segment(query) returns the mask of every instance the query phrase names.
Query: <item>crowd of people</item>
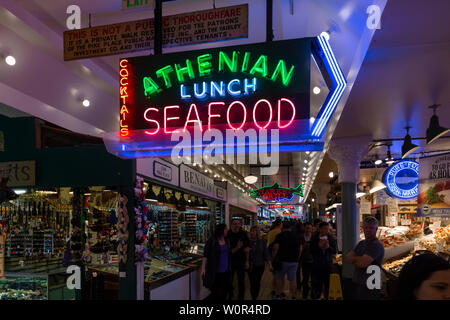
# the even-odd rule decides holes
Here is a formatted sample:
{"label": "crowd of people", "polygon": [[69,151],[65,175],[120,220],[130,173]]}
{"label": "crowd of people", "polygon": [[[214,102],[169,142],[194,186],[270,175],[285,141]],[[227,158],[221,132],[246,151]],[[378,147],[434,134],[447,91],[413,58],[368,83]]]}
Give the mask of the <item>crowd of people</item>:
{"label": "crowd of people", "polygon": [[[328,300],[330,274],[339,272],[333,262],[333,258],[337,253],[335,226],[318,219],[311,223],[306,223],[276,220],[272,224],[266,240],[261,238],[261,233],[257,224],[251,228],[249,234],[243,230],[239,219],[232,219],[231,230],[224,224],[218,225],[213,236],[209,239],[205,247],[202,268],[203,285],[212,291],[209,299],[216,301],[232,300],[236,298],[236,290],[238,300],[244,300],[245,292],[245,274],[248,274],[250,285],[250,293],[253,300],[260,298],[261,281],[266,268],[271,272],[272,300],[290,299],[295,300],[298,292],[304,300]],[[388,298],[405,300],[424,299],[450,299],[450,266],[449,262],[431,253],[414,256],[405,266],[400,274],[398,293]],[[365,239],[361,241],[344,257],[346,263],[354,265],[353,284],[353,299],[370,300],[378,300],[382,298],[382,289],[378,287],[369,287],[367,283],[370,275],[367,271],[368,266],[377,266],[381,269],[384,256],[384,246],[377,237],[378,221],[374,218],[368,218],[363,223]],[[290,294],[284,293],[287,279]],[[232,286],[236,275],[237,279],[237,290]]]}

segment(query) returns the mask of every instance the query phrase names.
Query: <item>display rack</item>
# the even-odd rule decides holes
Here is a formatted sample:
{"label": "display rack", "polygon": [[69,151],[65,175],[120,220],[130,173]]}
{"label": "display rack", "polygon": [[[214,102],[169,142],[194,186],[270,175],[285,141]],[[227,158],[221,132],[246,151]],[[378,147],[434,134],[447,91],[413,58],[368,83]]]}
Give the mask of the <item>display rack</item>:
{"label": "display rack", "polygon": [[159,213],[158,238],[160,245],[169,246],[173,246],[174,242],[179,240],[178,227],[178,212],[174,211],[165,211]]}

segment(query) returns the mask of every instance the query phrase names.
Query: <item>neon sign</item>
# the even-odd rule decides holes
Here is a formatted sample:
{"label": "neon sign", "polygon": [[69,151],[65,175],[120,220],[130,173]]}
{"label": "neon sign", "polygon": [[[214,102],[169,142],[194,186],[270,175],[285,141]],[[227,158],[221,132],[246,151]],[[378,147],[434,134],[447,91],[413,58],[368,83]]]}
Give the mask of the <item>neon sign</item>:
{"label": "neon sign", "polygon": [[[120,60],[120,96],[121,100],[120,119],[120,138],[108,138],[108,151],[126,158],[145,156],[167,156],[178,142],[170,140],[173,133],[190,132],[197,128],[204,134],[212,130],[219,130],[223,137],[226,130],[279,130],[280,152],[286,152],[310,150],[320,152],[323,148],[322,135],[345,89],[346,82],[326,39],[320,37],[279,41],[269,44],[263,43],[168,54],[157,56],[134,57]],[[310,124],[310,72],[311,58],[316,61],[330,91],[314,122]],[[245,153],[249,152],[249,142],[245,142]],[[202,147],[208,146],[202,141]]]}
{"label": "neon sign", "polygon": [[277,204],[275,205],[269,205],[269,209],[276,209],[281,208],[292,209],[293,211],[294,207],[293,205],[287,205]]}
{"label": "neon sign", "polygon": [[120,97],[121,101],[120,118],[120,135],[124,137],[129,135],[129,131],[127,123],[127,114],[130,114],[127,108],[127,104],[128,92],[127,94],[128,86],[128,79],[129,73],[127,68],[128,66],[128,60],[122,59],[120,62]]}
{"label": "neon sign", "polygon": [[402,199],[410,199],[418,196],[418,185],[419,165],[416,161],[404,160],[395,163],[386,170],[383,177],[384,182],[387,187],[387,190],[390,195]]}
{"label": "neon sign", "polygon": [[303,185],[301,184],[294,188],[289,188],[281,187],[280,183],[275,182],[273,185],[264,187],[250,191],[250,195],[256,198],[260,198],[265,201],[274,201],[278,202],[285,201],[291,201],[294,197],[296,195],[303,197]]}

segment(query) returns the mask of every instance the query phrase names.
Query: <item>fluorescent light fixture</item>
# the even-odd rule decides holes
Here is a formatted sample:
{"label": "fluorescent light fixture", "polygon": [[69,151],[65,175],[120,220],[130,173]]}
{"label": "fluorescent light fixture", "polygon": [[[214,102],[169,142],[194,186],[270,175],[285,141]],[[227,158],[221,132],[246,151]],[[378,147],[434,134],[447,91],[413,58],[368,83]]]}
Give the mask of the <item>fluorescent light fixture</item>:
{"label": "fluorescent light fixture", "polygon": [[16,64],[16,60],[13,56],[9,55],[5,58],[5,61],[8,65],[13,66]]}

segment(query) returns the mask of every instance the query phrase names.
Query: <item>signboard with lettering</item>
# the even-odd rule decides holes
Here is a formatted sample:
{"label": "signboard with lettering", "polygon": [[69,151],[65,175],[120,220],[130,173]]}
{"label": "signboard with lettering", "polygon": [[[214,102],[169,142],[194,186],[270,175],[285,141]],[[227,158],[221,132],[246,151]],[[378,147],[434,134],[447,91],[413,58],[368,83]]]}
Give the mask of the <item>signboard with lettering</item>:
{"label": "signboard with lettering", "polygon": [[407,160],[403,160],[395,163],[388,168],[384,173],[383,180],[387,188],[386,189],[388,193],[392,196],[402,199],[411,199],[417,197],[418,191],[419,164],[415,161]]}
{"label": "signboard with lettering", "polygon": [[450,153],[431,157],[421,158],[419,162],[420,164],[419,179],[418,212],[418,216],[427,217],[450,217]]}
{"label": "signboard with lettering", "polygon": [[155,0],[122,0],[122,9],[123,11],[128,10],[145,8],[148,9],[154,9],[155,5]]}
{"label": "signboard with lettering", "polygon": [[160,159],[137,159],[137,173],[172,185],[178,186],[179,182],[179,172],[178,167],[164,160]]}
{"label": "signboard with lettering", "polygon": [[199,172],[192,169],[186,165],[182,164],[180,167],[180,187],[181,187],[187,190],[191,190],[200,194],[213,198],[221,200],[225,200],[225,196],[226,194],[225,190],[215,185],[213,179]]}
{"label": "signboard with lettering", "polygon": [[[162,22],[162,34],[163,48],[173,47],[215,41],[220,41],[248,37],[248,4],[194,12],[163,17]],[[120,54],[153,49],[154,45],[154,18],[121,23],[74,30],[64,31],[64,61]]]}
{"label": "signboard with lettering", "polygon": [[282,187],[279,183],[275,182],[273,185],[264,187],[250,191],[250,194],[252,197],[259,198],[265,201],[273,201],[277,202],[286,201],[291,201],[294,197],[296,195],[303,197],[303,185],[301,184],[294,188],[289,187],[289,188]]}
{"label": "signboard with lettering", "polygon": [[[323,147],[322,136],[346,85],[345,80],[326,39],[320,36],[316,38],[308,38],[216,48],[154,56],[134,57],[120,60],[119,76],[120,80],[120,132],[106,134],[104,140],[108,151],[123,158],[172,156],[173,148],[179,144],[179,136],[198,132],[199,136],[191,144],[195,152],[210,145],[211,139],[215,138],[217,153],[225,154],[224,149],[230,148],[231,142],[223,143],[228,134],[236,136],[237,152],[248,153],[247,148],[269,147],[274,134],[278,138],[280,151],[285,152],[308,150],[321,151]],[[310,77],[311,55],[316,60],[330,91],[312,124],[310,120]]]}
{"label": "signboard with lettering", "polygon": [[35,161],[20,161],[18,162],[0,162],[0,177],[8,177],[9,175],[9,180],[7,186],[12,187],[16,187],[35,186]]}

